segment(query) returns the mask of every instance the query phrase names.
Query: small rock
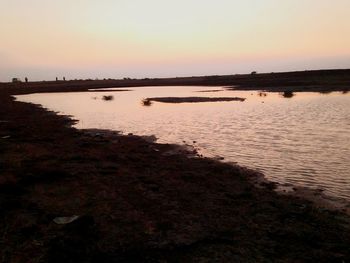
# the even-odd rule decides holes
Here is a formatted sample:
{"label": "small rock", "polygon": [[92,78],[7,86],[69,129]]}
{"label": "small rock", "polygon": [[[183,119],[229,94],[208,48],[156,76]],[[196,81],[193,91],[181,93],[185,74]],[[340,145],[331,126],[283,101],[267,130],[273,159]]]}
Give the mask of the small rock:
{"label": "small rock", "polygon": [[57,217],[52,220],[57,224],[61,225],[68,224],[73,222],[79,218],[79,216],[75,215],[74,215],[70,217]]}

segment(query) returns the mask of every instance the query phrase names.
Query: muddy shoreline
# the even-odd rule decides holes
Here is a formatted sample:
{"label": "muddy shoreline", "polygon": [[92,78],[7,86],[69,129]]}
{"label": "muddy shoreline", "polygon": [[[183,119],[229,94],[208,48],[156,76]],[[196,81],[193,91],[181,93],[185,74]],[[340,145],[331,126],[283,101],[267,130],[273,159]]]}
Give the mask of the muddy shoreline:
{"label": "muddy shoreline", "polygon": [[[173,145],[155,143],[133,135],[126,136],[111,132],[91,131],[81,131],[71,127],[74,121],[65,116],[59,116],[35,105],[17,102],[9,95],[30,92],[30,89],[1,89],[0,94],[0,235],[0,261],[6,262],[234,262],[346,262],[350,260],[350,218],[343,213],[318,208],[311,202],[296,196],[276,194],[273,183],[262,181],[257,188],[252,181],[259,177],[257,173],[248,169],[215,161],[207,158],[189,156],[190,152],[174,151]],[[57,224],[57,218],[77,216],[76,220],[67,224]]]}
{"label": "muddy shoreline", "polygon": [[144,104],[147,103],[155,102],[170,103],[191,103],[210,102],[227,102],[238,101],[242,102],[246,100],[246,98],[234,97],[153,97],[151,98],[147,98],[143,100]]}

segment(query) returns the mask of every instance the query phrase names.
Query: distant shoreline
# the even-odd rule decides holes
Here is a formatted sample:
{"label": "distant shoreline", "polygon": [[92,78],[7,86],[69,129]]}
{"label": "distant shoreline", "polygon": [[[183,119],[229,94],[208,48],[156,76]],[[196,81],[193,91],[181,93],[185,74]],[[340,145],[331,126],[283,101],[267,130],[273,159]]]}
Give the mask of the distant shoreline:
{"label": "distant shoreline", "polygon": [[350,89],[350,69],[341,69],[337,70],[324,70],[304,71],[275,73],[223,75],[191,77],[165,78],[126,79],[84,80],[54,81],[7,83],[0,83],[0,89],[10,89],[12,94],[26,94],[36,92],[61,92],[86,91],[89,89],[98,89],[149,86],[220,86],[232,87],[237,90],[261,90],[275,92],[330,92],[335,91],[348,92]]}

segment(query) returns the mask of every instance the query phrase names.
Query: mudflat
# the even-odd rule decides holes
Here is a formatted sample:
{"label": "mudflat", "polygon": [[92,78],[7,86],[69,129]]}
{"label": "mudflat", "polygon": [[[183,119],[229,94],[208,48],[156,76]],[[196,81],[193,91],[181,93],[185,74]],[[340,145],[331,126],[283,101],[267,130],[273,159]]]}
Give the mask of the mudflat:
{"label": "mudflat", "polygon": [[348,216],[340,212],[329,211],[301,198],[276,194],[273,183],[257,180],[261,175],[255,171],[197,156],[185,149],[174,151],[175,146],[155,143],[137,136],[124,136],[111,132],[97,131],[79,131],[70,125],[75,121],[66,116],[59,116],[38,106],[14,101],[10,95],[46,91],[73,91],[85,89],[77,86],[64,88],[43,86],[30,87],[22,86],[0,89],[0,261],[5,262],[316,262],[348,262],[350,258],[350,221]]}
{"label": "mudflat", "polygon": [[242,102],[245,101],[245,98],[235,97],[153,97],[151,98],[147,98],[143,101],[146,102],[153,102],[151,101],[166,103],[191,103],[210,102],[223,102],[238,101]]}

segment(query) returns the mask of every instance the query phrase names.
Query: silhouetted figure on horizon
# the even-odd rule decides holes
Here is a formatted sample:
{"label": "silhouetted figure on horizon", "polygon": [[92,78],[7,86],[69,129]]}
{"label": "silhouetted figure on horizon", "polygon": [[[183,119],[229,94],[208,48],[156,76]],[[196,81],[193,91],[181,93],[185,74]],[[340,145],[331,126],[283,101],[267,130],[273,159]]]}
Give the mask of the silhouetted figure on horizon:
{"label": "silhouetted figure on horizon", "polygon": [[25,82],[28,83],[28,79],[29,78],[25,77]]}
{"label": "silhouetted figure on horizon", "polygon": [[63,77],[63,81],[66,81],[66,79],[67,78]]}
{"label": "silhouetted figure on horizon", "polygon": [[56,81],[58,81],[58,77],[56,77]]}

